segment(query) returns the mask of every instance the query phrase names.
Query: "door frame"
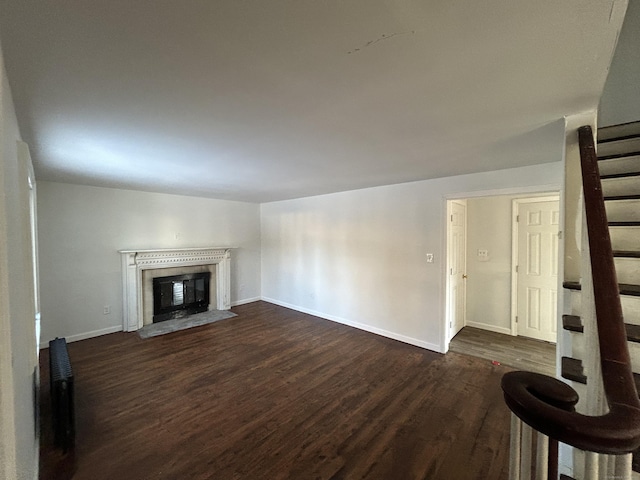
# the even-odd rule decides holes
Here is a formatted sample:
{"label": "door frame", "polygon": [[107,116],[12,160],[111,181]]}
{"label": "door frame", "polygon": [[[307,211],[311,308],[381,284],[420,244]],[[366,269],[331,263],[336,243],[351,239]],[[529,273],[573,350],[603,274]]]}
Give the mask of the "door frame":
{"label": "door frame", "polygon": [[[543,196],[533,196],[513,199],[512,204],[512,244],[511,248],[512,252],[511,269],[511,336],[518,336],[517,323],[516,319],[518,304],[517,300],[518,294],[518,276],[516,270],[519,255],[518,246],[519,225],[518,218],[520,204],[525,204],[549,201],[558,201],[560,210],[563,206],[560,202],[560,193]],[[560,259],[558,259],[558,268],[557,275],[560,276]],[[559,235],[562,230],[561,223],[558,226]],[[563,222],[561,217],[560,222]],[[560,250],[557,255],[560,255]]]}

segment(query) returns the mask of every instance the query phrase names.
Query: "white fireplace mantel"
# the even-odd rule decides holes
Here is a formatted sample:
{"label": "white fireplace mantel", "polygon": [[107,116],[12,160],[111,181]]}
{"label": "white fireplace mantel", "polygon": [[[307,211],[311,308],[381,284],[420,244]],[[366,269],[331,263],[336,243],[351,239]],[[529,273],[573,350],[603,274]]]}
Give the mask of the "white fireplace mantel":
{"label": "white fireplace mantel", "polygon": [[120,250],[122,264],[124,313],[123,318],[123,331],[134,331],[143,327],[143,297],[142,274],[143,270],[190,266],[215,265],[216,277],[216,299],[217,310],[230,310],[230,253],[233,247],[206,247],[200,248],[163,249],[147,250]]}

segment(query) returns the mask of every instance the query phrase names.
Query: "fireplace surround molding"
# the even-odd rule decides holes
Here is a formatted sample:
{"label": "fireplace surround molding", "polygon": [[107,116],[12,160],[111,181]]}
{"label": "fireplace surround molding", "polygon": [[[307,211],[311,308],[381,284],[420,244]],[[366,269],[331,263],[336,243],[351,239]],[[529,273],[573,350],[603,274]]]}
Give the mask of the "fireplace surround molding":
{"label": "fireplace surround molding", "polygon": [[216,297],[216,309],[221,310],[227,310],[231,309],[230,300],[230,258],[231,250],[235,247],[206,247],[200,248],[129,250],[120,250],[122,265],[123,291],[123,331],[134,331],[143,327],[143,283],[142,274],[144,270],[154,270],[166,268],[211,265],[215,265]]}

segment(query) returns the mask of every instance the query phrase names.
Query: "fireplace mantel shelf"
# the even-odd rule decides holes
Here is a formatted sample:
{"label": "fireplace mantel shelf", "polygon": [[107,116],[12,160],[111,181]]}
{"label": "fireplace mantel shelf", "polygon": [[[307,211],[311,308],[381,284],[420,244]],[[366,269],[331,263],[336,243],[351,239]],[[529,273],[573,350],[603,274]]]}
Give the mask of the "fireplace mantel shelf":
{"label": "fireplace mantel shelf", "polygon": [[216,280],[216,305],[218,310],[230,310],[230,252],[237,247],[192,247],[190,248],[179,248],[120,250],[122,262],[124,308],[123,323],[123,331],[135,331],[143,326],[142,272],[145,270],[202,265],[215,265]]}
{"label": "fireplace mantel shelf", "polygon": [[199,247],[177,248],[151,249],[142,249],[120,250],[118,252],[123,254],[126,253],[155,253],[178,252],[205,251],[212,250],[231,250],[236,249],[239,247],[228,246],[223,247]]}

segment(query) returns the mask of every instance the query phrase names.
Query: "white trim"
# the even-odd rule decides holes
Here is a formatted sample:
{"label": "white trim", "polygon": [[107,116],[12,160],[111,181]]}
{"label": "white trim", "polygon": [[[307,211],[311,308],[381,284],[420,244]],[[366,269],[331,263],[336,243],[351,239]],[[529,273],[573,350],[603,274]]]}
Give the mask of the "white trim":
{"label": "white trim", "polygon": [[[119,253],[139,253],[145,262],[156,265],[164,265],[162,264],[172,265],[176,263],[196,262],[199,258],[217,254],[209,251],[236,249],[239,247],[229,246],[231,247],[198,247],[176,248],[152,249],[126,250],[119,250]],[[182,256],[182,260],[176,259]]]}
{"label": "white trim", "polygon": [[359,322],[355,322],[344,318],[320,312],[273,299],[266,297],[261,297],[263,301],[304,313],[349,326],[385,337],[400,341],[412,345],[440,353],[442,353],[439,345],[417,339],[393,332],[368,325]]}
{"label": "white trim", "polygon": [[38,229],[37,212],[37,191],[36,180],[29,148],[28,144],[21,140],[17,140],[17,147],[18,155],[21,159],[20,162],[26,166],[27,172],[27,179],[29,190],[29,207],[30,227],[33,265],[34,301],[35,318],[34,318],[36,338],[36,351],[39,351],[40,339],[40,316],[41,312],[40,307],[39,265]]}
{"label": "white trim", "polygon": [[449,229],[450,201],[446,196],[442,196],[442,208],[444,224],[443,234],[441,248],[444,256],[444,260],[441,264],[441,280],[440,285],[444,287],[444,291],[441,290],[440,297],[444,303],[443,309],[441,304],[441,318],[443,318],[444,325],[442,325],[440,339],[441,343],[439,351],[443,353],[447,353],[449,349],[449,327],[449,294],[448,277],[447,273],[448,269],[449,247],[448,249],[449,239]]}
{"label": "white trim", "polygon": [[[118,332],[123,331],[122,325],[113,326],[101,329],[64,337],[67,343],[69,343],[87,339]],[[40,349],[49,348],[49,339],[45,342],[41,342]]]}
{"label": "white trim", "polygon": [[258,297],[249,298],[231,302],[231,306],[238,306],[256,302],[262,300],[262,298],[258,296]]}
{"label": "white trim", "polygon": [[[15,400],[13,360],[13,349],[19,347],[12,345],[11,328],[11,315],[9,299],[9,284],[8,259],[10,255],[8,241],[9,234],[6,204],[9,196],[4,194],[0,196],[0,302],[2,306],[0,310],[0,386],[0,430],[3,434],[0,438],[0,478],[10,478],[16,475],[17,467],[16,449]],[[9,170],[10,160],[13,167],[13,159],[3,158],[3,162],[0,166],[0,184],[5,185],[5,171]],[[0,99],[2,99],[4,92],[0,92]]]}
{"label": "white trim", "polygon": [[[123,331],[123,327],[120,325],[101,329],[73,335],[65,337],[67,342],[69,343],[96,337],[104,335],[118,332]],[[231,303],[232,306],[237,306],[255,302],[261,300],[261,297],[255,297],[241,300]],[[48,341],[41,343],[40,350],[48,347]]]}
{"label": "white trim", "polygon": [[444,335],[443,342],[443,351],[448,352],[451,338],[451,331],[452,313],[450,309],[451,299],[451,292],[450,277],[449,273],[450,269],[450,258],[451,254],[450,249],[451,223],[450,218],[452,214],[452,200],[445,200],[446,207],[445,208],[445,246],[443,250],[445,261],[443,262],[444,266],[444,274],[445,300],[444,319],[445,323],[443,331]]}
{"label": "white trim", "polygon": [[556,193],[561,190],[561,184],[549,184],[545,185],[524,187],[513,187],[480,191],[462,192],[442,195],[447,200],[466,199],[480,197],[487,197],[509,195],[509,196],[518,195],[524,195],[532,197],[548,195],[549,194]]}
{"label": "white trim", "polygon": [[509,335],[511,335],[511,330],[507,327],[502,327],[489,324],[481,323],[482,322],[467,321],[466,326],[474,327],[480,329],[494,332]]}
{"label": "white trim", "polygon": [[519,249],[518,248],[518,239],[519,231],[518,226],[519,204],[516,198],[512,202],[512,230],[511,234],[512,238],[511,247],[511,291],[510,334],[517,337],[517,306],[518,278],[516,270],[518,262]]}

